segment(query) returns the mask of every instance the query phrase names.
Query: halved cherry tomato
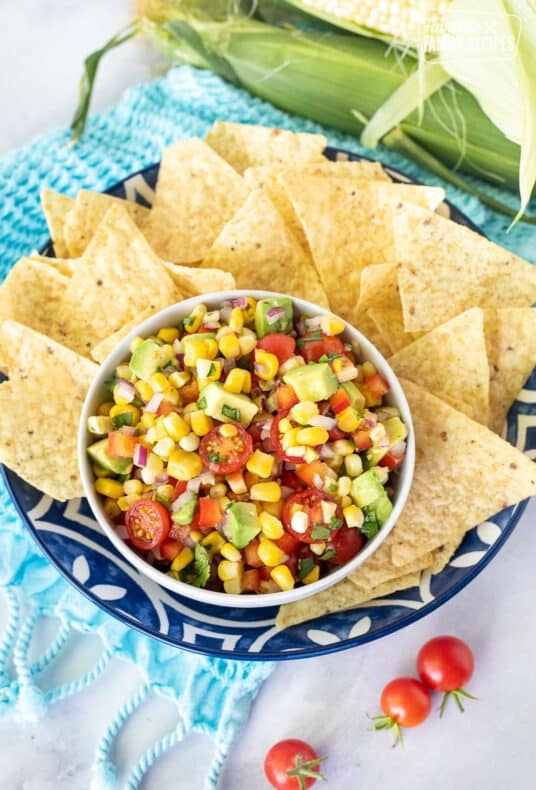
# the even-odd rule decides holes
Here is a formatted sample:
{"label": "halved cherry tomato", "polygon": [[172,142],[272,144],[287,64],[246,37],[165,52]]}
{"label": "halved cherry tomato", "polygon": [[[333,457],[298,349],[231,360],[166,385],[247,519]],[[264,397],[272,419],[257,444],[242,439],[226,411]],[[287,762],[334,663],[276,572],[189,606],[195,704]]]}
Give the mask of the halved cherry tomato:
{"label": "halved cherry tomato", "polygon": [[299,400],[294,390],[290,385],[280,384],[275,391],[275,398],[277,406],[279,410],[288,410],[299,401]]}
{"label": "halved cherry tomato", "polygon": [[298,458],[286,454],[282,446],[279,430],[279,423],[289,414],[289,409],[287,409],[274,416],[270,429],[270,439],[276,455],[282,460],[291,463],[295,463]]}
{"label": "halved cherry tomato", "polygon": [[370,437],[370,431],[367,429],[357,429],[352,435],[357,451],[360,452],[364,451],[370,448],[372,444],[372,441]]}
{"label": "halved cherry tomato", "polygon": [[389,391],[389,385],[385,378],[377,373],[373,375],[366,377],[364,381],[365,386],[374,398],[380,398]]}
{"label": "halved cherry tomato", "polygon": [[[266,755],[264,765],[265,775],[271,786],[277,790],[307,790],[319,779],[325,781],[325,777],[320,772],[319,764],[326,758],[319,758],[314,749],[304,741],[297,739],[287,739],[273,745]],[[310,774],[319,774],[316,778]]]}
{"label": "halved cherry tomato", "polygon": [[[314,527],[321,527],[333,530],[331,534],[334,535],[334,530],[342,526],[342,513],[340,505],[329,495],[316,489],[307,489],[296,492],[285,501],[282,512],[282,520],[285,528],[292,536],[305,543],[311,543],[325,539],[314,533]],[[307,530],[303,533],[295,531],[292,526],[292,518],[295,512],[300,510],[304,511],[308,518]],[[326,522],[322,509],[322,501],[336,504],[333,517]],[[332,527],[333,519],[338,521],[339,527]]]}
{"label": "halved cherry tomato", "polygon": [[336,414],[351,406],[351,402],[349,397],[343,387],[340,387],[330,399],[330,404],[332,411]]}
{"label": "halved cherry tomato", "polygon": [[226,475],[236,472],[243,468],[253,451],[253,444],[251,436],[242,426],[234,424],[236,435],[229,437],[221,434],[221,424],[212,429],[207,435],[202,438],[199,449],[199,454],[204,466],[214,473]]}
{"label": "halved cherry tomato", "polygon": [[138,441],[138,437],[125,434],[119,431],[108,433],[108,439],[107,450],[110,455],[118,457],[125,457],[132,458],[134,454],[135,448]]}
{"label": "halved cherry tomato", "polygon": [[178,555],[183,549],[183,545],[180,541],[168,538],[162,542],[159,548],[160,553],[163,559],[167,560],[172,562]]}
{"label": "halved cherry tomato", "polygon": [[210,497],[199,497],[199,517],[198,524],[200,529],[212,528],[218,525],[222,518],[222,512],[218,501]]}
{"label": "halved cherry tomato", "polygon": [[275,355],[278,359],[280,365],[282,364],[293,355],[296,347],[296,342],[293,337],[282,333],[272,333],[266,335],[257,341],[257,347]]}
{"label": "halved cherry tomato", "polygon": [[365,541],[363,535],[359,529],[355,528],[349,528],[344,524],[340,529],[334,532],[327,545],[327,549],[334,549],[335,555],[328,561],[333,564],[344,564],[348,562],[361,551]]}
{"label": "halved cherry tomato", "polygon": [[[307,334],[303,339],[303,346],[301,353],[307,363],[311,361],[317,362],[323,355],[331,355],[329,354],[342,355],[345,353],[344,345],[339,337],[322,335],[320,339],[308,339]],[[314,338],[316,334],[312,332],[308,334]]]}
{"label": "halved cherry tomato", "polygon": [[129,538],[133,545],[142,550],[147,551],[159,545],[168,537],[171,521],[169,512],[162,504],[150,499],[140,499],[130,505],[125,517],[125,523]]}
{"label": "halved cherry tomato", "polygon": [[259,591],[261,578],[258,570],[254,568],[246,570],[243,574],[241,588],[243,593],[251,592],[255,593]]}
{"label": "halved cherry tomato", "polygon": [[281,486],[295,490],[303,488],[302,482],[298,478],[295,472],[288,470],[284,470],[280,477],[280,482]]}
{"label": "halved cherry tomato", "polygon": [[309,487],[314,487],[314,480],[317,475],[320,479],[324,480],[328,470],[328,466],[320,460],[316,460],[306,464],[300,464],[296,466],[295,475]]}
{"label": "halved cherry tomato", "polygon": [[380,460],[378,465],[385,467],[392,471],[398,467],[403,460],[405,456],[396,456],[389,452]]}

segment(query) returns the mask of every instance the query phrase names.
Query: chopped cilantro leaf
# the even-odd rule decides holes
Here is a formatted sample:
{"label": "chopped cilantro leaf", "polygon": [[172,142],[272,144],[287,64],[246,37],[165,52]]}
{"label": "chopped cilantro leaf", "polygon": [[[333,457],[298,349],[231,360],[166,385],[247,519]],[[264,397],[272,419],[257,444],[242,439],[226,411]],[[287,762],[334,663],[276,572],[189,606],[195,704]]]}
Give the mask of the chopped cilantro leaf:
{"label": "chopped cilantro leaf", "polygon": [[315,525],[312,530],[311,535],[312,539],[327,540],[330,536],[330,529],[324,526],[320,525]]}
{"label": "chopped cilantro leaf", "polygon": [[331,530],[335,530],[339,529],[342,525],[342,520],[337,518],[338,517],[333,516],[330,521],[330,528]]}
{"label": "chopped cilantro leaf", "polygon": [[371,506],[366,506],[362,508],[364,516],[364,522],[360,528],[362,533],[369,539],[374,538],[379,531],[380,527],[375,511]]}
{"label": "chopped cilantro leaf", "polygon": [[318,359],[318,362],[323,363],[330,361],[328,355],[324,354]]}
{"label": "chopped cilantro leaf", "polygon": [[204,395],[203,397],[199,398],[197,402],[197,405],[198,409],[206,409],[207,405],[206,397]]}
{"label": "chopped cilantro leaf", "polygon": [[208,371],[207,378],[213,376],[216,372],[216,367],[214,363],[211,363],[211,364]]}
{"label": "chopped cilantro leaf", "polygon": [[190,316],[189,317],[185,317],[183,320],[183,325],[186,326],[184,327],[193,325],[195,321],[195,318]]}
{"label": "chopped cilantro leaf", "polygon": [[321,341],[323,338],[322,332],[319,330],[317,330],[308,335],[307,337],[299,338],[297,342],[297,346],[299,349],[303,349],[304,345],[309,342],[314,341]]}
{"label": "chopped cilantro leaf", "polygon": [[308,557],[299,560],[298,567],[298,576],[301,581],[312,571],[315,566],[314,560],[310,557]]}
{"label": "chopped cilantro leaf", "polygon": [[118,381],[118,380],[117,376],[113,378],[105,381],[105,385],[107,389],[112,393],[114,389]]}
{"label": "chopped cilantro leaf", "polygon": [[132,421],[133,417],[132,412],[128,411],[129,412],[123,412],[115,416],[111,419],[114,428],[118,429],[124,426],[132,426]]}
{"label": "chopped cilantro leaf", "polygon": [[333,549],[329,549],[325,552],[319,558],[320,560],[325,561],[329,560],[335,556],[335,552]]}
{"label": "chopped cilantro leaf", "polygon": [[208,553],[204,547],[197,543],[194,550],[194,560],[185,570],[182,576],[182,580],[197,587],[205,587],[210,577],[210,561]]}
{"label": "chopped cilantro leaf", "polygon": [[240,413],[239,409],[230,406],[226,404],[222,404],[221,411],[223,415],[237,422],[241,421],[240,420]]}

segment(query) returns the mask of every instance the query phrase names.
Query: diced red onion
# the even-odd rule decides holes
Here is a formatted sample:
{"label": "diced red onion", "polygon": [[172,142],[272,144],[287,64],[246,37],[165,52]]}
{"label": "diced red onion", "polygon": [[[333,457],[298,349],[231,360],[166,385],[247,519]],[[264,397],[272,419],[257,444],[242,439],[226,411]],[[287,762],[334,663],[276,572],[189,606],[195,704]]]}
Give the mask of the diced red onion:
{"label": "diced red onion", "polygon": [[147,462],[148,455],[148,451],[147,447],[141,444],[136,444],[133,457],[133,462],[135,466],[142,468],[146,466]]}
{"label": "diced red onion", "polygon": [[195,494],[191,490],[186,490],[173,501],[171,505],[171,510],[174,512],[179,510],[191,500]]}
{"label": "diced red onion", "polygon": [[223,371],[226,375],[227,374],[233,369],[236,367],[236,361],[234,358],[230,357],[223,360]]}
{"label": "diced red onion", "polygon": [[273,325],[275,323],[281,318],[285,316],[285,310],[281,307],[274,307],[269,309],[266,313],[266,318],[269,325]]}
{"label": "diced red onion", "polygon": [[215,477],[213,473],[209,472],[204,472],[199,475],[191,479],[187,484],[187,491],[198,493],[201,486],[210,486],[215,484]]}
{"label": "diced red onion", "polygon": [[326,459],[333,458],[335,455],[334,451],[327,445],[323,445],[320,447],[319,454],[321,459]]}
{"label": "diced red onion", "polygon": [[128,537],[128,532],[125,525],[123,524],[119,524],[115,526],[115,531],[118,537],[122,540],[126,540]]}
{"label": "diced red onion", "polygon": [[183,353],[178,353],[174,356],[176,356],[177,363],[179,367],[179,371],[184,369],[184,364],[185,354]]}
{"label": "diced red onion", "polygon": [[404,455],[406,451],[406,440],[400,440],[393,445],[390,450],[391,454],[395,456],[400,457]]}
{"label": "diced red onion", "polygon": [[247,308],[248,304],[246,296],[242,296],[235,299],[231,302],[232,306],[236,308]]}
{"label": "diced red onion", "polygon": [[136,426],[131,426],[125,425],[127,426],[122,426],[119,430],[119,432],[125,434],[123,435],[128,435],[133,436],[136,434],[136,430],[137,430]]}
{"label": "diced red onion", "polygon": [[135,390],[134,385],[130,382],[124,379],[120,378],[117,382],[117,396],[128,403],[129,403],[134,399],[135,395]]}
{"label": "diced red onion", "polygon": [[220,310],[220,321],[225,324],[229,322],[231,315],[233,309],[230,303],[224,302],[222,307]]}
{"label": "diced red onion", "polygon": [[300,319],[302,320],[298,321],[296,326],[298,334],[301,336],[306,334],[307,332],[306,324],[304,319]]}
{"label": "diced red onion", "polygon": [[160,406],[163,399],[163,393],[154,393],[144,408],[145,413],[155,414],[158,410],[159,406]]}
{"label": "diced red onion", "polygon": [[323,428],[329,431],[334,429],[337,425],[336,419],[327,416],[321,415],[316,415],[309,420],[309,425],[316,427]]}
{"label": "diced red onion", "polygon": [[163,471],[159,473],[155,476],[154,481],[155,485],[165,485],[168,481],[168,477],[167,473]]}
{"label": "diced red onion", "polygon": [[370,416],[366,415],[364,421],[363,425],[367,428],[371,428],[375,426],[377,424],[377,420],[375,419],[374,415]]}

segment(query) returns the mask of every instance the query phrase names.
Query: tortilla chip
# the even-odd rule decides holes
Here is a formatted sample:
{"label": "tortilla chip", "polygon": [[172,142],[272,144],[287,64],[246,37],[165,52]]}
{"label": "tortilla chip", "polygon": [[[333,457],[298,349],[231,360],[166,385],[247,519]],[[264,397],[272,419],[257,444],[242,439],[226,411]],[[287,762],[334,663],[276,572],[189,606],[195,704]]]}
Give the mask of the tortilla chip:
{"label": "tortilla chip", "polygon": [[97,371],[97,366],[47,337],[13,321],[5,321],[0,326],[0,341],[8,356],[10,381],[0,384],[0,435],[4,438],[0,444],[0,461],[32,485],[60,501],[84,495],[78,470],[77,451],[77,436],[82,406],[87,390]]}
{"label": "tortilla chip", "polygon": [[330,306],[315,269],[291,234],[272,202],[262,190],[254,190],[245,204],[225,227],[215,242],[201,268],[213,267],[227,270],[234,276],[237,288],[268,290],[278,291],[302,298],[324,307]]}
{"label": "tortilla chip", "polygon": [[473,421],[438,398],[405,379],[400,380],[407,396],[413,419],[416,444],[416,463],[412,486],[405,508],[392,532],[393,539],[392,558],[395,565],[404,566],[426,551],[431,551],[450,542],[460,541],[465,532],[500,511],[536,493],[536,465],[523,454],[482,425]]}
{"label": "tortilla chip", "polygon": [[322,153],[327,144],[327,139],[322,135],[307,133],[296,133],[276,128],[219,121],[216,121],[206,137],[206,143],[233,167],[238,173],[243,174],[247,168],[259,165],[278,165],[308,162],[325,161]]}
{"label": "tortilla chip", "polygon": [[193,267],[182,266],[166,262],[163,262],[164,267],[172,279],[178,289],[184,294],[185,298],[202,294],[220,291],[232,290],[236,288],[236,283],[233,275],[220,269],[201,269]]}
{"label": "tortilla chip", "polygon": [[463,540],[463,535],[461,538],[445,544],[432,552],[433,558],[433,562],[431,568],[432,575],[440,574],[445,568]]}
{"label": "tortilla chip", "polygon": [[0,321],[8,319],[19,322],[62,343],[62,335],[60,321],[60,312],[67,286],[71,280],[53,268],[31,258],[22,258],[13,267],[0,287]]}
{"label": "tortilla chip", "polygon": [[134,319],[127,323],[92,348],[91,355],[96,362],[101,364],[120,342],[137,326],[146,320],[150,316],[157,312],[148,308],[143,311]]}
{"label": "tortilla chip", "polygon": [[205,258],[212,244],[226,223],[244,203],[249,193],[249,189],[243,178],[224,160],[200,139],[195,138],[169,146],[164,152],[160,168],[153,206],[143,230],[152,247],[163,259],[178,263],[197,263]]}
{"label": "tortilla chip", "polygon": [[[310,175],[321,176],[331,178],[348,178],[360,181],[381,181],[393,183],[391,177],[388,175],[379,162],[366,160],[350,161],[331,161],[326,160],[316,163],[303,165],[301,169],[304,175]],[[290,167],[289,170],[298,169]]]}
{"label": "tortilla chip", "polygon": [[391,230],[392,204],[402,199],[416,199],[429,205],[441,200],[444,193],[441,189],[334,178],[330,179],[316,176],[306,176],[292,177],[285,175],[279,177],[290,197],[297,215],[304,228],[315,265],[319,273],[332,310],[350,322],[354,316],[359,294],[361,272],[368,265],[394,262],[393,236]]}
{"label": "tortilla chip", "polygon": [[394,224],[396,255],[399,266],[398,279],[406,331],[429,330],[473,306],[496,308],[528,307],[536,301],[536,267],[465,227],[415,206],[403,205],[394,207]]}
{"label": "tortilla chip", "polygon": [[109,208],[118,205],[122,206],[129,214],[136,225],[140,228],[147,221],[150,210],[142,205],[108,195],[87,190],[81,190],[78,194],[71,210],[65,220],[64,229],[64,238],[69,257],[74,258],[81,256],[87,247],[96,230]]}
{"label": "tortilla chip", "polygon": [[280,628],[285,628],[335,612],[354,608],[373,599],[382,598],[396,591],[413,587],[419,585],[420,573],[414,572],[388,581],[369,591],[360,590],[346,578],[325,590],[305,599],[281,606],[276,617],[275,624]]}
{"label": "tortilla chip", "polygon": [[407,574],[419,571],[430,566],[434,560],[431,552],[424,551],[405,566],[401,568],[393,564],[391,556],[393,547],[396,541],[392,530],[374,553],[360,566],[347,577],[350,581],[362,590],[370,590],[401,575]]}
{"label": "tortilla chip", "polygon": [[387,343],[373,320],[369,314],[365,313],[358,318],[353,320],[353,326],[370,340],[376,347],[384,357],[390,356],[393,350],[391,346]]}
{"label": "tortilla chip", "polygon": [[58,272],[68,277],[72,276],[75,266],[75,262],[67,258],[53,258],[41,255],[38,252],[34,251],[29,256],[32,261],[36,261],[53,268]]}
{"label": "tortilla chip", "polygon": [[244,174],[245,180],[252,189],[264,189],[283,218],[288,228],[305,252],[310,255],[308,241],[302,225],[297,216],[287,191],[279,179],[279,174],[285,171],[281,168],[265,167],[251,167]]}
{"label": "tortilla chip", "polygon": [[428,333],[392,356],[388,361],[396,374],[417,384],[438,397],[448,402],[453,398],[458,408],[473,419],[487,426],[489,414],[489,369],[484,332],[484,322],[483,313],[480,308],[472,308]]}
{"label": "tortilla chip", "polygon": [[74,199],[50,189],[43,189],[40,194],[43,211],[47,221],[56,257],[68,257],[68,252],[64,238],[64,225],[67,217],[74,205]]}
{"label": "tortilla chip", "polygon": [[127,323],[137,319],[140,313],[147,308],[154,312],[178,301],[183,298],[160,261],[123,207],[118,204],[109,209],[70,279],[66,289],[62,311],[67,345],[87,357],[93,347]]}
{"label": "tortilla chip", "polygon": [[401,306],[399,302],[397,307],[387,308],[371,308],[368,314],[378,334],[382,339],[383,343],[387,345],[391,348],[393,353],[397,353],[426,334],[422,332],[416,332],[412,333],[404,331],[403,316]]}
{"label": "tortilla chip", "polygon": [[508,411],[531,373],[536,363],[536,310],[532,308],[515,308],[493,311],[485,310],[485,332],[490,371],[490,410],[489,427],[498,434],[502,432]]}

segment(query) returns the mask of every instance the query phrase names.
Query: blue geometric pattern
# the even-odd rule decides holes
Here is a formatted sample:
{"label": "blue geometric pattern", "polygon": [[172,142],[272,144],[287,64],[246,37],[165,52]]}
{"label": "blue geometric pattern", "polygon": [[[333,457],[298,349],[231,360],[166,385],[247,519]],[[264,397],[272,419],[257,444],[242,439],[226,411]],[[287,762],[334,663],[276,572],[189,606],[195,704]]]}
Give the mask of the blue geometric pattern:
{"label": "blue geometric pattern", "polygon": [[[376,639],[425,615],[449,599],[481,571],[505,542],[524,510],[526,503],[511,507],[469,532],[446,568],[438,575],[431,577],[429,572],[422,572],[419,586],[360,606],[353,610],[325,616],[316,620],[282,630],[274,626],[276,608],[233,609],[202,604],[169,592],[142,575],[122,557],[108,541],[93,518],[85,499],[59,503],[43,495],[8,471],[6,481],[19,511],[51,562],[80,590],[111,615],[149,635],[192,651],[221,657],[273,660],[300,658],[341,649]],[[536,371],[511,409],[508,419],[507,439],[532,458],[536,458]],[[151,204],[158,171],[156,164],[110,188],[107,193],[147,205]],[[478,231],[466,216],[448,202],[441,207],[441,213]],[[362,158],[336,149],[327,149],[331,159]],[[388,169],[398,181],[411,181],[398,171]]]}

